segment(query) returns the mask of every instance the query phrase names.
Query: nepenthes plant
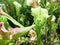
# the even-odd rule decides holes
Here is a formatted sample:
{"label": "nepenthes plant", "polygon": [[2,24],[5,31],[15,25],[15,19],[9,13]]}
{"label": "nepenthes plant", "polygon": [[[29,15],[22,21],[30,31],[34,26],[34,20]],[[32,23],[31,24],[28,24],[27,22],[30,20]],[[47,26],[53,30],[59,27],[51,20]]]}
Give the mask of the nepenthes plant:
{"label": "nepenthes plant", "polygon": [[54,0],[0,0],[0,45],[60,45],[60,5],[59,0],[58,1]]}
{"label": "nepenthes plant", "polygon": [[[42,31],[41,33],[42,27],[45,23],[46,26],[47,22],[47,18],[49,17],[48,12],[46,9],[42,8],[39,6],[35,7],[37,8],[31,8],[32,14],[34,17],[34,22],[36,26],[36,30],[37,36],[38,45],[43,45],[42,40],[41,42]],[[47,31],[47,29],[44,30]],[[43,22],[43,20],[44,20],[44,21]]]}

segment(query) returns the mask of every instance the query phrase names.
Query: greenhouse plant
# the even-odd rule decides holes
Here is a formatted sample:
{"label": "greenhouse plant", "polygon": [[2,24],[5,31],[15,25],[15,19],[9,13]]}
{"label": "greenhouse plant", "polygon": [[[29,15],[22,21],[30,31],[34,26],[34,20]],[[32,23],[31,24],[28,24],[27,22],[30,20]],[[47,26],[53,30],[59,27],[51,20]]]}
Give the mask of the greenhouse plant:
{"label": "greenhouse plant", "polygon": [[60,0],[0,0],[0,45],[60,45]]}

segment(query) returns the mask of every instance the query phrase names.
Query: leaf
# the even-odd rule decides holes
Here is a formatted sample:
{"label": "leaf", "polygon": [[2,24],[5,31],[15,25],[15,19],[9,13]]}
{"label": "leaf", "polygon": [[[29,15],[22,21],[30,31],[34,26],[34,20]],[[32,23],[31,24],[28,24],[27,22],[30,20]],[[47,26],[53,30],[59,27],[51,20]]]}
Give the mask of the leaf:
{"label": "leaf", "polygon": [[60,28],[60,18],[59,16],[57,23],[59,28]]}
{"label": "leaf", "polygon": [[17,45],[14,43],[9,43],[9,45]]}
{"label": "leaf", "polygon": [[50,3],[49,13],[50,15],[54,13],[52,12],[55,12],[58,8],[58,3],[56,2],[52,3],[54,2]]}
{"label": "leaf", "polygon": [[20,4],[16,1],[14,1],[13,4],[14,4],[16,9],[17,21],[20,22],[20,12],[21,4]]}
{"label": "leaf", "polygon": [[14,22],[12,23],[20,27],[25,27],[22,25],[10,16],[6,13],[4,14],[6,18],[10,20],[12,22]]}
{"label": "leaf", "polygon": [[7,30],[10,26],[8,22],[8,21],[5,16],[1,16],[0,14],[0,22],[4,22],[5,28],[7,28]]}
{"label": "leaf", "polygon": [[28,27],[19,28],[18,30],[16,29],[13,30],[14,35],[13,38],[14,39],[16,39],[21,36],[26,34],[28,32],[34,27],[36,26],[34,25],[32,25]]}
{"label": "leaf", "polygon": [[0,5],[5,12],[7,12],[7,10],[5,4],[0,4]]}
{"label": "leaf", "polygon": [[[14,16],[15,16],[15,8],[13,4],[14,0],[6,0],[7,3],[10,8],[7,8],[10,10],[10,14]],[[7,5],[6,4],[6,6],[7,6]],[[12,12],[13,12],[13,13],[12,14]]]}
{"label": "leaf", "polygon": [[0,39],[0,45],[7,45],[10,41],[11,40],[6,40]]}
{"label": "leaf", "polygon": [[45,9],[46,5],[46,4],[48,0],[41,0],[40,4],[42,8],[43,6]]}

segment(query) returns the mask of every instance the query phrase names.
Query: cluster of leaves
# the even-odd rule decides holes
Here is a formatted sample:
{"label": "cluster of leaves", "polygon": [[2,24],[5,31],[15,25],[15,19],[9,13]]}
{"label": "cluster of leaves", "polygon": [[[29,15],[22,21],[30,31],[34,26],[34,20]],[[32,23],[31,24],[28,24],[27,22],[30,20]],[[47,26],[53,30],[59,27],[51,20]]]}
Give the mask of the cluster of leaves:
{"label": "cluster of leaves", "polygon": [[[10,27],[20,27],[18,28],[22,27],[32,25],[29,27],[22,28],[22,29],[21,33],[20,31],[18,35],[17,33],[14,39],[10,40],[11,39],[7,40],[2,39],[4,40],[0,40],[1,45],[17,45],[17,41],[19,41],[18,44],[21,40],[21,44],[24,45],[32,45],[36,42],[33,42],[33,44],[29,43],[31,44],[28,44],[29,40],[30,37],[26,36],[29,34],[24,34],[29,31],[31,30],[29,29],[31,29],[36,25],[36,27],[34,28],[37,36],[37,40],[36,45],[38,41],[38,45],[44,45],[42,44],[51,45],[57,45],[58,44],[59,45],[60,41],[59,42],[60,38],[59,39],[60,35],[60,31],[59,33],[60,29],[60,6],[58,2],[56,1],[52,2],[54,1],[48,0],[40,0],[42,1],[38,4],[40,4],[39,7],[35,8],[30,7],[32,6],[27,6],[26,1],[28,0],[1,0],[0,2],[0,6],[2,6],[2,10],[3,9],[5,13],[4,16],[1,16],[0,14],[0,22],[4,22],[5,28],[8,29]],[[53,14],[56,18],[56,20],[55,21],[51,21],[53,17]],[[47,3],[47,2],[49,2],[48,6]],[[32,26],[33,22],[35,25],[33,25]],[[20,35],[22,32],[22,36]],[[18,37],[20,39],[15,38]],[[49,18],[48,16],[49,14]],[[3,42],[5,43],[2,43]]]}

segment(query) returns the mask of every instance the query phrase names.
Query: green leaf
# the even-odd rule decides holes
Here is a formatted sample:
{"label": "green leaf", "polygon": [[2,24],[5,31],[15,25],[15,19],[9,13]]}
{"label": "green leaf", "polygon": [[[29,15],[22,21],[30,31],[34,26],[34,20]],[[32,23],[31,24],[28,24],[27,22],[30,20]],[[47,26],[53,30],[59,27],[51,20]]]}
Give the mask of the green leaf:
{"label": "green leaf", "polygon": [[14,39],[16,39],[21,36],[26,34],[28,32],[33,28],[36,26],[34,25],[30,25],[32,26],[20,28],[20,31],[19,32],[15,32],[15,34],[13,38]]}
{"label": "green leaf", "polygon": [[20,12],[21,4],[20,4],[16,1],[14,1],[13,4],[15,5],[16,9],[17,21],[20,22]]}
{"label": "green leaf", "polygon": [[14,19],[9,15],[6,13],[5,12],[5,17],[11,21],[12,22],[14,22],[12,23],[20,27],[25,27],[22,25]]}
{"label": "green leaf", "polygon": [[1,16],[0,14],[0,22],[4,22],[5,28],[7,28],[7,30],[10,26],[8,22],[8,21],[5,16]]}
{"label": "green leaf", "polygon": [[10,41],[11,40],[6,40],[0,39],[0,45],[7,45]]}
{"label": "green leaf", "polygon": [[59,17],[57,22],[58,26],[59,28],[60,26],[60,17]]}
{"label": "green leaf", "polygon": [[17,45],[14,43],[9,43],[9,45]]}

